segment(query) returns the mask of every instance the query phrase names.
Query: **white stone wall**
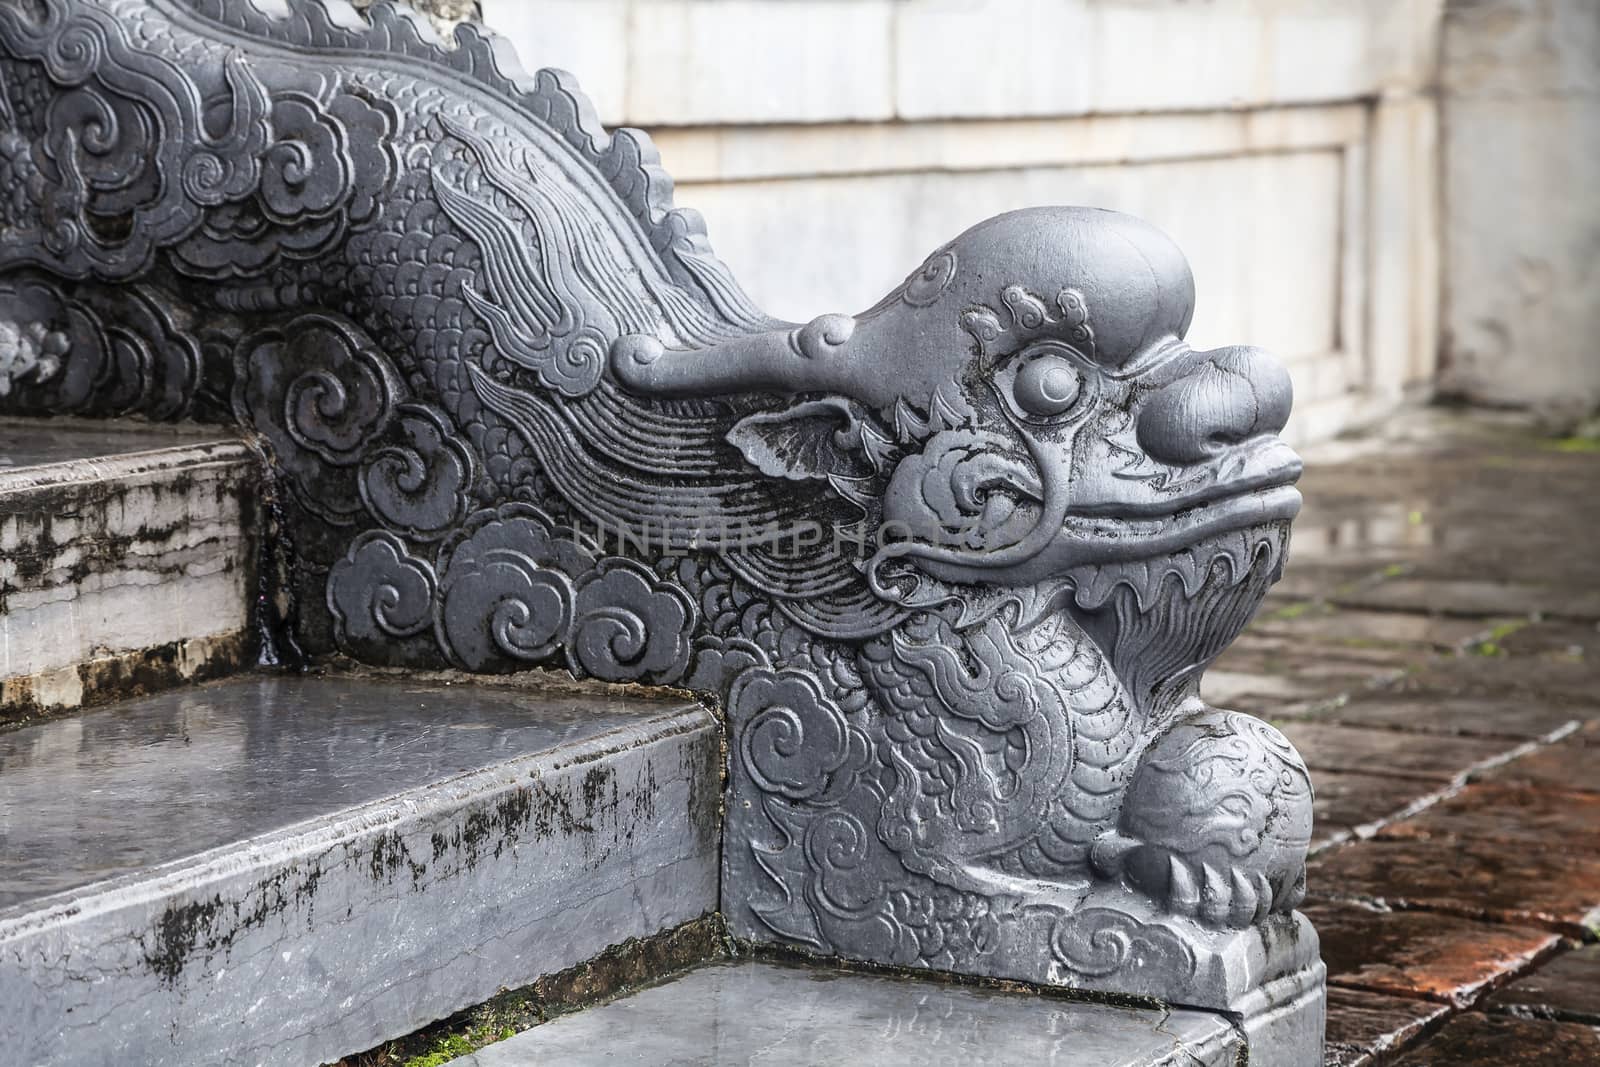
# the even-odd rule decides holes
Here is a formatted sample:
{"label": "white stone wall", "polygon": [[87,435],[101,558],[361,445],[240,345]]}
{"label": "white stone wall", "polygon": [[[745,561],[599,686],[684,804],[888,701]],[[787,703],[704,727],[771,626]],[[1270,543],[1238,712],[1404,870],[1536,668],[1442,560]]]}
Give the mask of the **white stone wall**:
{"label": "white stone wall", "polygon": [[1445,257],[1446,262],[1442,390],[1480,403],[1536,407],[1562,423],[1580,418],[1600,406],[1600,173],[1600,0],[1450,0],[1443,26],[1442,118],[1444,139]]}
{"label": "white stone wall", "polygon": [[1439,0],[483,0],[485,22],[513,38],[526,66],[556,66],[575,72],[608,124],[648,128],[678,186],[677,201],[705,214],[715,247],[760,304],[794,320],[867,307],[946,239],[989,214],[1041,203],[1090,203],[1139,213],[1171,232],[1192,258],[1200,296],[1191,341],[1202,347],[1243,341],[1273,347],[1291,363],[1298,392],[1294,437],[1312,440],[1377,416],[1434,374],[1438,282],[1436,112],[1432,98]]}

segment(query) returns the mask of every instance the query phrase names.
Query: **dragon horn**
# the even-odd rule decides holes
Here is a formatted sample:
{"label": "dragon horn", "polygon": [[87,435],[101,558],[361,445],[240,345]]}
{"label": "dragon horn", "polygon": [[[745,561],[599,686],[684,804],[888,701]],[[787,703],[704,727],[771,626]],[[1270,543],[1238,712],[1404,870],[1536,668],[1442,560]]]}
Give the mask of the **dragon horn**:
{"label": "dragon horn", "polygon": [[858,322],[848,315],[826,314],[804,325],[753,333],[697,348],[667,349],[654,335],[628,334],[612,343],[610,354],[613,371],[625,387],[640,394],[659,397],[675,397],[757,391],[786,392],[828,391],[856,395],[860,390],[863,363],[851,343]]}

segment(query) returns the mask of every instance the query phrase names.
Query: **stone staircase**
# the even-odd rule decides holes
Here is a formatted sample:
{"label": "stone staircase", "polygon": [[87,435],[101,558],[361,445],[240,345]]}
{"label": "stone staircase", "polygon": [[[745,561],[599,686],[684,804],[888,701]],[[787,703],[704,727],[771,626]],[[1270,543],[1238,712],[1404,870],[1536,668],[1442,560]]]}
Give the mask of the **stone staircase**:
{"label": "stone staircase", "polygon": [[256,592],[261,496],[261,460],[239,437],[193,428],[154,429],[136,423],[0,420],[0,722],[233,672],[254,658],[251,615]]}
{"label": "stone staircase", "polygon": [[0,624],[5,670],[0,740],[0,1045],[15,1064],[324,1064],[371,1050],[510,989],[545,989],[565,976],[576,1004],[669,979],[467,1056],[462,1063],[742,1063],[777,1054],[783,1063],[842,1063],[855,1049],[884,1064],[956,1055],[971,1063],[1234,1064],[1243,1034],[1222,1014],[1039,998],[1035,993],[773,962],[708,962],[729,944],[713,935],[688,956],[659,948],[697,925],[717,929],[723,742],[719,719],[688,697],[530,674],[504,679],[353,668],[309,673],[253,670],[265,469],[245,441],[218,432],[15,419],[0,425],[0,522],[5,544]]}
{"label": "stone staircase", "polygon": [[245,673],[200,685],[197,679],[242,668],[248,650],[262,490],[256,456],[238,439],[180,432],[12,422],[0,429],[0,515],[4,532],[5,728],[0,740],[0,1042],[16,1064],[323,1063],[362,1050],[489,997],[584,962],[619,943],[648,938],[716,911],[721,738],[716,718],[692,700],[551,681],[461,684],[430,676]]}

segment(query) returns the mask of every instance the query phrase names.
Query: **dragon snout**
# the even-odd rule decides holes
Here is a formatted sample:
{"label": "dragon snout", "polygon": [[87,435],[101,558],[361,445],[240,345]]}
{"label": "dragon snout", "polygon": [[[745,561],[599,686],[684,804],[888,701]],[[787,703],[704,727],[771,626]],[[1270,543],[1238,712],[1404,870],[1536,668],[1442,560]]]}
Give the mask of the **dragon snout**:
{"label": "dragon snout", "polygon": [[1201,462],[1249,439],[1280,433],[1287,421],[1294,396],[1290,376],[1281,362],[1266,350],[1248,346],[1235,346],[1195,354],[1191,368],[1144,399],[1138,413],[1137,434],[1140,445],[1156,460],[1179,466]]}

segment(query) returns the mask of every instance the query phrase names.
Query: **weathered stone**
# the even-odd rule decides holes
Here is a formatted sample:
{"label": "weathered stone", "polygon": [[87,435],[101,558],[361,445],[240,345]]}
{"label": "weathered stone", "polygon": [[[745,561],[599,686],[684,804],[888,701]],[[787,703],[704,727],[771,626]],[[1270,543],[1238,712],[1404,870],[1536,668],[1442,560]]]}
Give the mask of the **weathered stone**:
{"label": "weathered stone", "polygon": [[1600,945],[1589,944],[1564,953],[1547,962],[1534,971],[1495,993],[1485,1004],[1490,1011],[1530,1018],[1542,1018],[1600,1026]]}
{"label": "weathered stone", "polygon": [[1423,997],[1459,1007],[1470,1005],[1483,991],[1555,950],[1561,940],[1558,934],[1532,927],[1478,922],[1456,916],[1425,912],[1387,911],[1351,904],[1315,904],[1306,910],[1318,930],[1331,985],[1411,997]]}
{"label": "weathered stone", "polygon": [[1470,1012],[1451,1018],[1439,1033],[1392,1063],[1397,1067],[1460,1067],[1465,1064],[1492,1064],[1496,1067],[1551,1067],[1555,1065],[1586,1065],[1600,1062],[1600,1030],[1587,1025],[1528,1020]]}
{"label": "weathered stone", "polygon": [[1470,737],[1428,736],[1424,742],[1410,744],[1406,734],[1393,730],[1328,724],[1306,721],[1289,721],[1281,727],[1314,770],[1393,775],[1440,783],[1450,782],[1462,776],[1469,768],[1501,758],[1514,747],[1509,741]]}
{"label": "weathered stone", "polygon": [[1330,987],[1328,997],[1327,1054],[1326,1067],[1366,1067],[1387,1061],[1389,1053],[1411,1041],[1431,1023],[1449,1013],[1451,1009],[1447,1005],[1435,1002],[1385,995],[1340,987]]}
{"label": "weathered stone", "polygon": [[807,1067],[861,1062],[896,1067],[936,1063],[985,1065],[1038,1064],[1059,1067],[1153,1067],[1175,1063],[1231,1067],[1240,1052],[1241,1036],[1222,1016],[1201,1012],[1066,1001],[1015,992],[914,979],[757,962],[716,964],[603,1006],[554,1020],[453,1062],[461,1067],[532,1067],[536,1064],[584,1065],[623,1062],[724,1067],[761,1062]]}
{"label": "weathered stone", "polygon": [[367,679],[253,678],[164,695],[0,734],[0,811],[52,812],[52,818],[10,823],[0,904],[0,955],[16,964],[0,970],[0,1041],[18,1063],[328,1062],[594,956],[618,942],[667,930],[715,909],[720,732],[710,714],[692,704],[522,688]]}
{"label": "weathered stone", "polygon": [[1312,900],[1363,900],[1398,908],[1430,908],[1465,916],[1522,924],[1538,924],[1570,936],[1583,937],[1600,918],[1600,856],[1575,850],[1531,849],[1488,840],[1407,839],[1370,840],[1336,846],[1314,856],[1308,865],[1308,887]]}
{"label": "weathered stone", "polygon": [[0,421],[0,624],[0,722],[226,673],[253,659],[251,628],[262,520],[260,459],[242,442],[227,433],[143,429],[67,421],[46,425],[20,420]]}

